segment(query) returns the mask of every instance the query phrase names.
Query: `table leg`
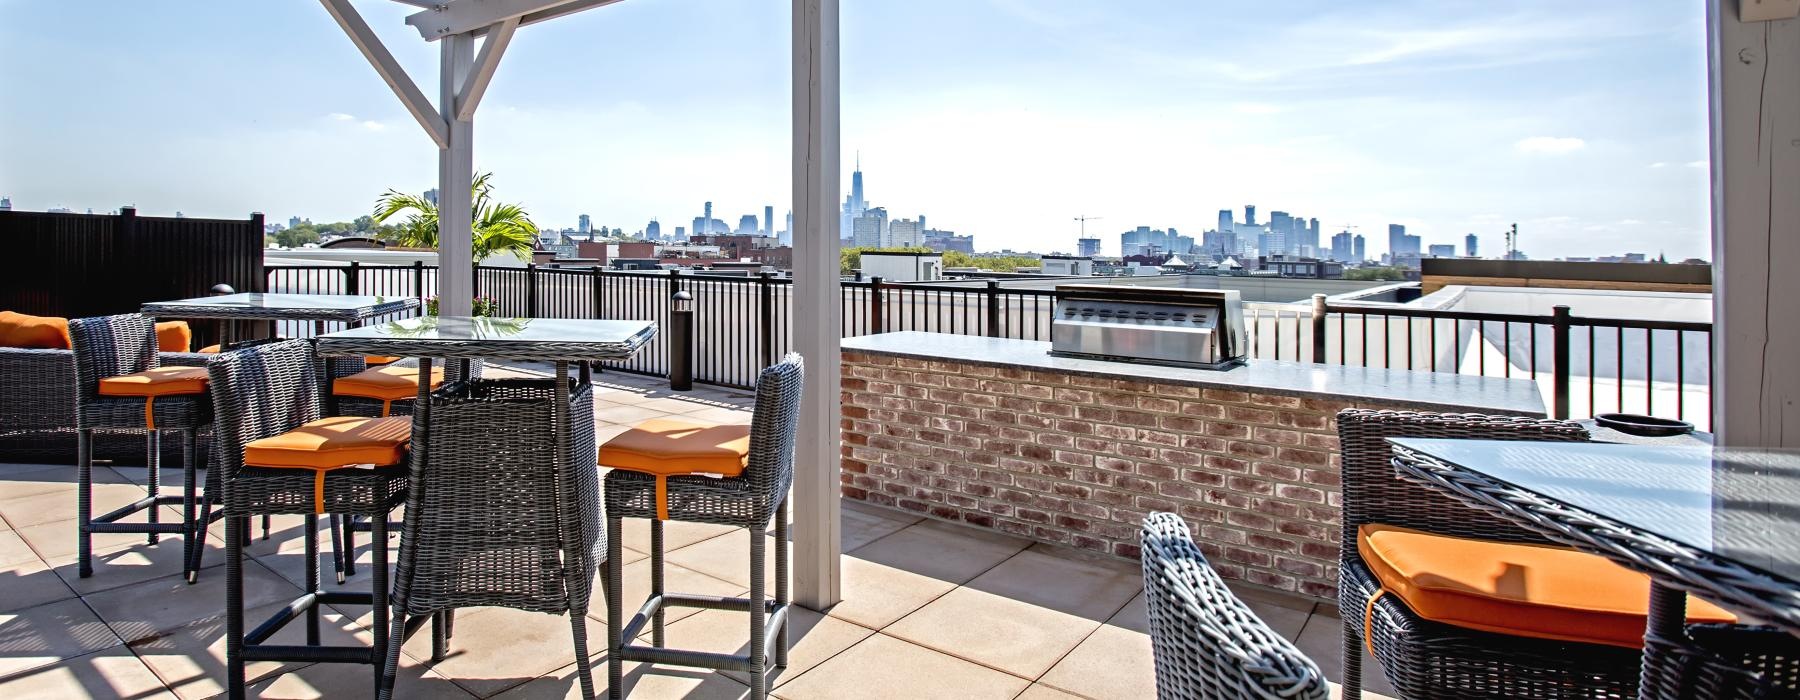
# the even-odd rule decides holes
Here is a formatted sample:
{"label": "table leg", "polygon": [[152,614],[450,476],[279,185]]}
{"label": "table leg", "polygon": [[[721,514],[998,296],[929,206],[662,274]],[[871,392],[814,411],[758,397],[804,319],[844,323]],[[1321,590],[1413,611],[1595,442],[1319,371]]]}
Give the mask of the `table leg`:
{"label": "table leg", "polygon": [[1642,664],[1643,673],[1640,677],[1639,699],[1646,700],[1660,697],[1656,691],[1657,687],[1653,681],[1652,672],[1657,666],[1655,656],[1663,645],[1647,643],[1652,639],[1679,640],[1685,636],[1686,606],[1686,593],[1652,580],[1649,604],[1647,609],[1645,654]]}

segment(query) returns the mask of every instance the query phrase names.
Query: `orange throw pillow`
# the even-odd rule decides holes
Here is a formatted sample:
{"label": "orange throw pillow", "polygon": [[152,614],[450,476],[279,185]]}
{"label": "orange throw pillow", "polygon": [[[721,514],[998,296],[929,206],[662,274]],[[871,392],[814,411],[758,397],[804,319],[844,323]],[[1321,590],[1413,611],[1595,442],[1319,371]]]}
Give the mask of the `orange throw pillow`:
{"label": "orange throw pillow", "polygon": [[58,317],[46,317],[34,316],[8,311],[0,311],[0,347],[48,349],[70,349],[67,319]]}
{"label": "orange throw pillow", "polygon": [[169,321],[156,323],[156,333],[159,352],[188,352],[191,346],[192,338],[192,332],[188,324],[184,321]]}

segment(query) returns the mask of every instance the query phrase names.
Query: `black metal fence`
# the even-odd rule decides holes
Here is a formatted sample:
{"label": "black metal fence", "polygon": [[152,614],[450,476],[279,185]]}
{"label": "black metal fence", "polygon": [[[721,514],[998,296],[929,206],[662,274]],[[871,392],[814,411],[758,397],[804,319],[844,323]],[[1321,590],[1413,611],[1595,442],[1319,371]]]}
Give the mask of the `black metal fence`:
{"label": "black metal fence", "polygon": [[[1710,427],[1711,323],[1578,316],[1565,306],[1544,315],[1328,304],[1320,295],[1310,308],[1292,304],[1249,304],[1245,312],[1250,354],[1259,359],[1433,371],[1530,379],[1542,383],[1553,416],[1578,417],[1614,411],[1673,417]],[[679,290],[694,295],[696,381],[734,387],[750,387],[758,371],[792,348],[792,281],[770,275],[739,277],[561,268],[476,266],[476,294],[496,300],[501,315],[537,317],[671,320],[670,298]],[[842,337],[903,330],[1047,340],[1056,296],[1054,290],[1009,288],[994,280],[981,287],[893,284],[877,279],[841,282]],[[270,267],[268,285],[271,290],[315,293],[354,292],[430,297],[436,290],[436,268],[417,264],[410,266]],[[650,347],[616,369],[665,376],[669,368],[668,335],[660,333]]]}

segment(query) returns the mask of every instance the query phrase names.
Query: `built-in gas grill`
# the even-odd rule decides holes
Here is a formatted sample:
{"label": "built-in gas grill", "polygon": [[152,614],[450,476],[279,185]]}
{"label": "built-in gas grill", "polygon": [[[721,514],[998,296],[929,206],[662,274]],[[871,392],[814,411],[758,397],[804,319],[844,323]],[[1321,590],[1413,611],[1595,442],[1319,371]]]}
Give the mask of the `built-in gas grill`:
{"label": "built-in gas grill", "polygon": [[1185,289],[1115,285],[1065,285],[1057,287],[1058,300],[1051,323],[1052,355],[1222,370],[1243,363],[1246,350],[1240,297],[1238,291]]}

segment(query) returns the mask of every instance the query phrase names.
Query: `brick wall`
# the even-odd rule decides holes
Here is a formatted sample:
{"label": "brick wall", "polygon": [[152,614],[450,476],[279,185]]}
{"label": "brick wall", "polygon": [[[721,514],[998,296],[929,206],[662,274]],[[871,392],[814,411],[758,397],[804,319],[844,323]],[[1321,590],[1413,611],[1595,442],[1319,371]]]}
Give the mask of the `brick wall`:
{"label": "brick wall", "polygon": [[903,358],[846,351],[842,371],[842,493],[847,497],[1050,542],[1136,558],[1138,525],[1150,510],[1178,512],[1193,528],[1200,546],[1223,576],[1325,599],[1335,598],[1341,514],[1335,413],[1343,408],[1384,406]]}

